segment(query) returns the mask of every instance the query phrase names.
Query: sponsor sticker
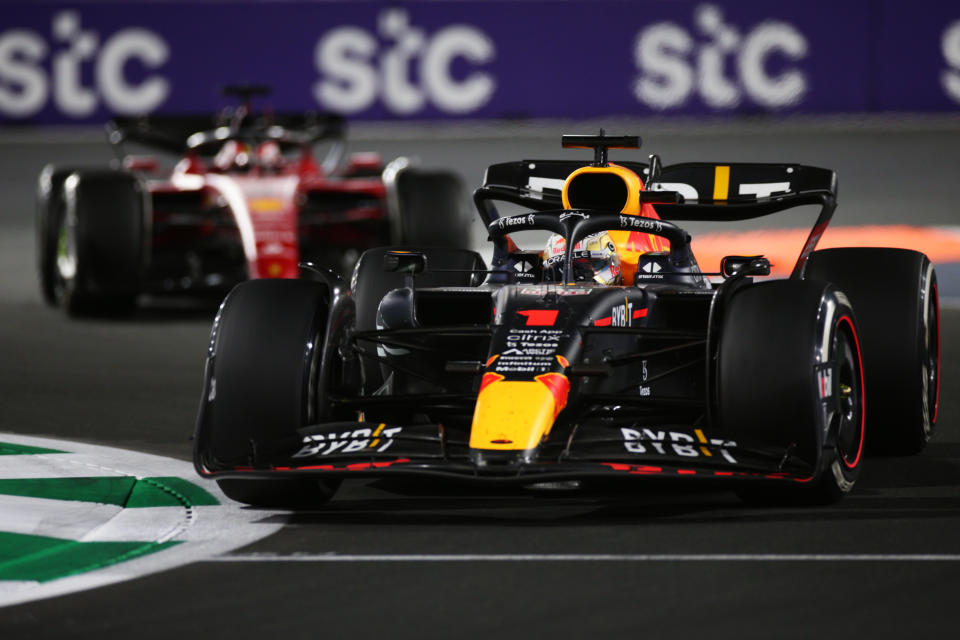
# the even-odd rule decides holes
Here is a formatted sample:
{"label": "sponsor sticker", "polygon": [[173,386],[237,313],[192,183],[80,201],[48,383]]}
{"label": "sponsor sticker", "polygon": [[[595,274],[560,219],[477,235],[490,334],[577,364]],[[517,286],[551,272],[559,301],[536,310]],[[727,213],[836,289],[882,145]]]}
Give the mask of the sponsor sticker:
{"label": "sponsor sticker", "polygon": [[623,427],[621,432],[625,449],[630,453],[697,458],[717,458],[733,464],[738,462],[731,452],[738,447],[735,441],[718,438],[708,438],[699,428],[690,432],[641,427],[631,428]]}
{"label": "sponsor sticker", "polygon": [[636,216],[619,215],[619,222],[621,229],[636,229],[649,230],[659,232],[663,230],[663,225],[661,221],[651,218]]}
{"label": "sponsor sticker", "polygon": [[821,399],[826,399],[832,396],[833,383],[832,382],[832,375],[833,371],[829,367],[818,371],[818,386],[819,394]]}
{"label": "sponsor sticker", "polygon": [[291,457],[296,458],[315,456],[323,457],[333,454],[342,454],[364,452],[382,452],[388,449],[394,442],[394,437],[402,431],[402,427],[388,427],[384,424],[380,424],[376,429],[364,428],[339,433],[317,434],[304,436],[301,449]]}
{"label": "sponsor sticker", "polygon": [[497,220],[498,227],[502,230],[513,227],[524,227],[533,226],[535,222],[534,214],[532,214],[502,217]]}
{"label": "sponsor sticker", "polygon": [[518,292],[522,295],[530,295],[541,296],[548,293],[563,296],[589,295],[591,290],[586,288],[561,287],[549,286],[532,286],[530,287],[524,287]]}
{"label": "sponsor sticker", "polygon": [[527,373],[538,374],[550,372],[557,361],[556,356],[560,346],[561,340],[565,335],[561,330],[553,329],[511,329],[506,338],[507,349],[503,351],[495,362],[494,371],[498,373]]}
{"label": "sponsor sticker", "polygon": [[590,215],[582,211],[576,210],[569,210],[559,215],[559,220],[562,222],[568,219],[576,217],[583,219],[589,219]]}

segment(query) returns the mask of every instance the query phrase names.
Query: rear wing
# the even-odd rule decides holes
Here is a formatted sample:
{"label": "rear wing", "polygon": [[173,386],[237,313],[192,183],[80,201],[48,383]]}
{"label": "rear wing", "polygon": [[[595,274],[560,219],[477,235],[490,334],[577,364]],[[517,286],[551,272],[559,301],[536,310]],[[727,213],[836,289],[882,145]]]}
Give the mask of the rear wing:
{"label": "rear wing", "polygon": [[[833,170],[797,164],[747,163],[683,163],[661,167],[658,156],[651,156],[650,164],[625,161],[615,162],[639,175],[648,188],[641,199],[651,202],[660,217],[666,220],[731,221],[752,219],[803,205],[818,205],[821,210],[794,269],[794,277],[799,277],[808,256],[812,252],[829,222],[836,207],[837,177]],[[525,160],[491,165],[487,170],[483,185],[474,192],[474,201],[486,226],[501,216],[493,202],[504,201],[541,211],[562,209],[562,189],[567,176],[577,169],[591,165],[586,161]],[[662,192],[662,198],[657,198],[656,192]]]}
{"label": "rear wing", "polygon": [[136,143],[166,152],[177,154],[184,152],[187,147],[186,140],[193,133],[213,128],[216,124],[214,117],[207,115],[184,115],[180,116],[163,116],[117,117],[107,123],[106,130],[109,142],[113,145],[118,146],[128,142]]}
{"label": "rear wing", "polygon": [[[837,194],[837,178],[835,172],[823,168],[794,164],[730,163],[684,163],[656,168],[653,179],[649,179],[650,164],[635,162],[616,162],[641,176],[648,190],[677,192],[682,198],[677,204],[654,204],[658,213],[663,219],[680,220],[730,221],[751,219],[805,204],[822,204],[825,199],[835,199]],[[482,216],[485,212],[481,204],[484,200],[502,200],[540,210],[561,208],[561,192],[565,179],[575,170],[591,164],[580,161],[525,160],[492,165],[487,170],[484,182],[475,199]]]}
{"label": "rear wing", "polygon": [[[308,112],[304,113],[268,113],[255,117],[246,117],[238,128],[226,125],[223,116],[191,115],[117,117],[106,124],[108,140],[116,147],[128,142],[140,144],[169,153],[179,154],[191,149],[195,152],[213,154],[228,136],[249,139],[273,139],[283,146],[299,146],[312,144],[324,139],[342,139],[345,135],[346,126],[344,118],[337,115]],[[220,129],[229,129],[229,135],[220,134]],[[207,137],[211,144],[205,144]]]}

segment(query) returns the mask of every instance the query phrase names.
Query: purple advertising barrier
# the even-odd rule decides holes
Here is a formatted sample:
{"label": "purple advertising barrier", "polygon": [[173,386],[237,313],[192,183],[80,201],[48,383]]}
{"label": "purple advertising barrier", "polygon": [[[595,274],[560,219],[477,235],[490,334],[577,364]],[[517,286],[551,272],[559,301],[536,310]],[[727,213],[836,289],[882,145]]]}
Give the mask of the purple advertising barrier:
{"label": "purple advertising barrier", "polygon": [[814,0],[786,5],[754,0],[700,2],[684,0],[591,1],[267,2],[91,2],[58,5],[7,1],[0,4],[0,123],[99,122],[113,114],[210,112],[225,104],[217,89],[227,83],[271,84],[276,111],[329,110],[359,119],[378,120],[481,118],[588,118],[614,116],[956,111],[960,105],[960,5],[932,0]]}

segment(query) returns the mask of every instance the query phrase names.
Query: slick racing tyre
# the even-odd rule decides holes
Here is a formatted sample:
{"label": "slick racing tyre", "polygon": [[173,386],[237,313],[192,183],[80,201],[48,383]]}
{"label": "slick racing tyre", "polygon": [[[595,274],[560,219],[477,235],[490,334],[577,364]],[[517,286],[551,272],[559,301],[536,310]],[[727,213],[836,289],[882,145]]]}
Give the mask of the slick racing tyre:
{"label": "slick racing tyre", "polygon": [[[319,420],[318,381],[328,306],[326,286],[312,281],[264,279],[249,281],[236,286],[226,298],[214,326],[212,363],[206,395],[208,400],[203,417],[207,433],[198,435],[199,444],[208,448],[206,453],[221,466],[254,466],[285,442],[297,441],[296,430]],[[297,506],[322,504],[332,496],[340,482],[305,477],[269,479],[220,479],[217,483],[227,496],[237,501],[258,506]]]}
{"label": "slick racing tyre", "polygon": [[865,431],[864,384],[859,334],[852,309],[844,293],[824,282],[783,280],[743,287],[732,296],[722,321],[718,360],[717,406],[722,428],[749,441],[782,448],[785,461],[798,458],[812,471],[808,476],[738,491],[746,501],[831,504],[850,491],[859,476]]}
{"label": "slick racing tyre", "polygon": [[[359,332],[376,330],[377,311],[383,297],[391,290],[404,287],[404,274],[385,272],[383,266],[384,255],[388,252],[397,250],[416,251],[424,254],[427,259],[427,269],[415,277],[415,287],[475,286],[482,282],[484,273],[478,273],[486,268],[484,261],[478,253],[469,250],[437,247],[425,248],[402,246],[370,249],[362,254],[353,272],[351,287],[356,306],[356,327]],[[368,394],[372,393],[383,384],[383,377],[378,363],[370,358],[363,358],[364,386]]]}
{"label": "slick racing tyre", "polygon": [[863,351],[870,433],[867,441],[868,451],[889,454],[909,455],[921,452],[932,435],[937,419],[939,399],[940,343],[938,296],[936,274],[927,256],[916,251],[881,248],[839,248],[813,252],[807,263],[804,277],[833,283],[847,294],[856,312]]}
{"label": "slick racing tyre", "polygon": [[37,264],[42,298],[48,305],[57,306],[61,293],[58,289],[61,285],[57,277],[58,241],[65,212],[64,193],[63,189],[66,178],[78,169],[46,165],[40,174],[37,187],[35,228]]}
{"label": "slick racing tyre", "polygon": [[145,198],[142,187],[134,176],[124,172],[108,170],[86,170],[72,173],[63,180],[63,215],[57,218],[52,270],[52,292],[55,299],[72,315],[125,312],[133,308],[139,291],[145,243]]}
{"label": "slick racing tyre", "polygon": [[415,168],[410,168],[398,173],[396,180],[396,190],[399,212],[400,237],[396,239],[398,244],[459,248],[466,249],[471,245],[469,234],[470,219],[467,213],[468,198],[462,180],[455,174],[445,171],[428,171]]}

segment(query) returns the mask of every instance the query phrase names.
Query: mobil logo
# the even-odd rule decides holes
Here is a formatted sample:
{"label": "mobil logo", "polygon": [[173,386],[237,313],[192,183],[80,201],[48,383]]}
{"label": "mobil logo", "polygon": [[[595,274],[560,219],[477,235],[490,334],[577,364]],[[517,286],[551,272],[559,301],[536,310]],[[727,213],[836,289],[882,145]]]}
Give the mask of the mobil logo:
{"label": "mobil logo", "polygon": [[706,106],[720,110],[731,109],[745,102],[769,109],[785,108],[800,103],[808,90],[808,79],[798,64],[808,56],[809,41],[798,28],[786,21],[763,19],[751,26],[739,26],[727,21],[719,7],[711,4],[696,6],[690,27],[672,22],[659,22],[646,26],[637,33],[632,52],[637,72],[633,86],[634,97],[641,103],[651,108],[664,111],[683,107],[696,95]]}
{"label": "mobil logo", "polygon": [[411,21],[408,11],[402,8],[389,8],[379,12],[374,30],[352,25],[339,26],[324,33],[317,41],[314,52],[314,64],[321,77],[313,85],[313,97],[323,108],[353,115],[369,109],[379,100],[394,115],[409,115],[419,113],[429,105],[444,113],[463,114],[477,110],[489,102],[496,88],[496,80],[483,66],[494,60],[496,53],[494,41],[482,30],[470,24],[450,24],[431,33]]}

